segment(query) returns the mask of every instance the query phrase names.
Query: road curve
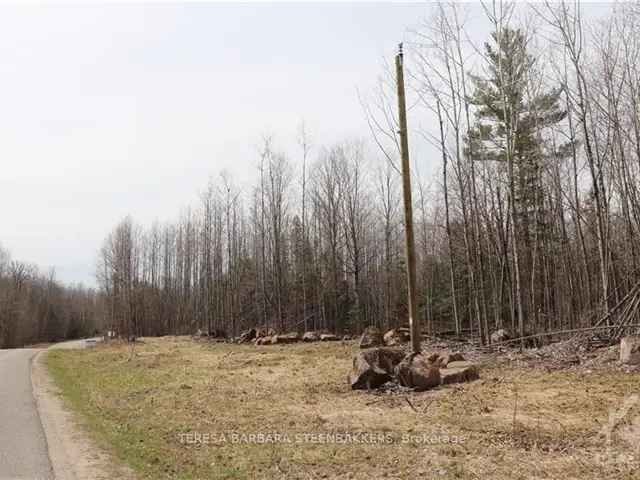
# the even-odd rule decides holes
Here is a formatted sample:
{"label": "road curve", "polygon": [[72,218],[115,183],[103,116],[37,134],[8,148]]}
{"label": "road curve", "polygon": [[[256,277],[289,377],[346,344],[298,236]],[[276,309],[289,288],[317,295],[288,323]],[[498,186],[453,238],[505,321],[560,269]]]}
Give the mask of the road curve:
{"label": "road curve", "polygon": [[53,479],[53,472],[48,453],[47,443],[32,390],[31,375],[31,363],[34,357],[41,349],[24,348],[26,349],[0,350],[0,479],[5,480],[27,479],[32,480],[46,480]]}
{"label": "road curve", "polygon": [[[0,480],[54,480],[54,475],[45,434],[33,392],[31,370],[33,358],[44,349],[32,348],[0,350]],[[84,348],[95,345],[96,339],[89,339],[59,343],[50,348]]]}

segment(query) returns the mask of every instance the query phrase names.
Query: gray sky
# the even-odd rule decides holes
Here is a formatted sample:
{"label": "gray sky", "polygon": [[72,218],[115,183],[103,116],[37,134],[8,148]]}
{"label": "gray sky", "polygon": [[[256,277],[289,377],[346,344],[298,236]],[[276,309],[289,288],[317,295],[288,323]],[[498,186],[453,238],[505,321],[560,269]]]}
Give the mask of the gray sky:
{"label": "gray sky", "polygon": [[0,6],[0,197],[0,242],[18,259],[37,263],[43,268],[55,266],[59,280],[94,284],[96,250],[115,223],[129,213],[142,222],[171,220],[206,186],[207,178],[226,168],[239,183],[257,161],[256,147],[262,135],[270,132],[283,142],[293,137],[298,123],[304,118],[317,144],[355,135],[368,135],[355,90],[372,86],[384,55],[391,56],[406,27],[425,14],[427,5],[324,4],[178,5],[119,6]]}
{"label": "gray sky", "polygon": [[272,133],[284,144],[293,138],[298,124],[303,118],[318,145],[356,136],[368,137],[368,131],[355,89],[372,89],[384,56],[391,60],[398,42],[428,12],[428,4],[333,4],[230,4],[45,6],[0,6],[0,202],[1,208],[0,241],[18,259],[33,262],[44,268],[55,267],[60,280],[94,285],[95,254],[112,226],[128,213],[141,222],[173,220],[184,206],[192,204],[211,176],[226,168],[240,184],[253,171],[257,161],[256,147],[264,133]]}

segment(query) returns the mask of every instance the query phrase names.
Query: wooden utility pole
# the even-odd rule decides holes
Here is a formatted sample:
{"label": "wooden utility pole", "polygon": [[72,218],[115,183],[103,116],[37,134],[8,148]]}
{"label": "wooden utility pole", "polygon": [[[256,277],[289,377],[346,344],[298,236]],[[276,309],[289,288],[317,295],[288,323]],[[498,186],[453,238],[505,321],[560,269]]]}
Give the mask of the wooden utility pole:
{"label": "wooden utility pole", "polygon": [[399,120],[400,147],[401,151],[401,162],[405,224],[405,246],[407,271],[408,293],[409,320],[411,339],[412,353],[419,353],[421,349],[416,300],[416,267],[412,204],[411,184],[406,109],[403,68],[403,58],[402,43],[400,43],[398,52],[396,56],[396,66],[397,88]]}

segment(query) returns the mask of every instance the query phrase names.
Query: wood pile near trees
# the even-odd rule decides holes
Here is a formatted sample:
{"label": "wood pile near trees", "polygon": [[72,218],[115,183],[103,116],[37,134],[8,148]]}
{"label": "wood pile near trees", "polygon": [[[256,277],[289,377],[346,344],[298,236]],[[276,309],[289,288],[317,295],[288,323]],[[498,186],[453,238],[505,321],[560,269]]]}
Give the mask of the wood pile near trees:
{"label": "wood pile near trees", "polygon": [[369,390],[381,388],[390,383],[394,383],[398,385],[418,391],[423,391],[443,385],[472,381],[479,378],[479,370],[476,364],[465,361],[464,357],[458,352],[409,353],[404,349],[393,347],[377,347],[364,349],[354,355],[352,369],[349,375],[349,382],[353,390]]}

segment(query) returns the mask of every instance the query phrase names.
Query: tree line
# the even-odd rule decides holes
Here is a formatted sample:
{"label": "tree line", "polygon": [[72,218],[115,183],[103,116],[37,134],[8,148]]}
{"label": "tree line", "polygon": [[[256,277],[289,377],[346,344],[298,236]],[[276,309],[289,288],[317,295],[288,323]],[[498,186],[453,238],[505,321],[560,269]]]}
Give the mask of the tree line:
{"label": "tree line", "polygon": [[11,259],[10,252],[0,246],[0,348],[10,348],[45,342],[53,342],[93,335],[99,327],[102,318],[100,297],[97,292],[81,287],[65,287],[56,280],[54,270],[44,275],[35,265]]}
{"label": "tree line", "polygon": [[[265,139],[257,163],[257,184],[242,189],[225,173],[213,179],[200,197],[198,205],[187,210],[177,222],[142,227],[128,217],[116,226],[100,251],[99,280],[107,299],[111,323],[116,330],[145,335],[194,332],[198,328],[211,331],[223,330],[231,336],[250,326],[262,326],[282,331],[290,329],[309,330],[355,331],[370,323],[393,325],[406,316],[399,203],[399,181],[390,168],[372,158],[362,141],[352,140],[324,148],[312,148],[308,135],[301,129],[297,158],[278,150],[271,139]],[[433,236],[426,232],[426,242]]]}
{"label": "tree line", "polygon": [[[489,27],[484,44],[473,43],[469,12],[458,3],[433,5],[430,16],[412,31],[407,47],[413,98],[410,135],[431,144],[429,164],[439,163],[438,177],[429,183],[414,174],[420,321],[427,331],[475,335],[487,343],[493,329],[508,328],[521,334],[592,325],[630,291],[639,280],[640,176],[640,35],[634,25],[640,18],[637,4],[613,5],[605,18],[587,22],[579,4],[549,3],[526,6],[497,2],[481,4]],[[128,217],[115,227],[100,250],[99,277],[110,324],[118,330],[146,335],[222,330],[233,336],[248,325],[300,330],[321,329],[354,333],[371,324],[388,327],[406,322],[407,310],[399,187],[397,126],[392,72],[382,72],[379,89],[361,103],[371,128],[372,142],[354,139],[328,146],[314,145],[302,127],[296,151],[283,152],[265,138],[257,163],[257,181],[251,187],[239,186],[224,174],[211,183],[196,204],[175,222],[142,227]],[[414,172],[426,171],[425,158],[413,157]]]}

